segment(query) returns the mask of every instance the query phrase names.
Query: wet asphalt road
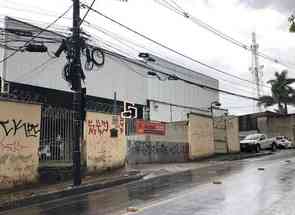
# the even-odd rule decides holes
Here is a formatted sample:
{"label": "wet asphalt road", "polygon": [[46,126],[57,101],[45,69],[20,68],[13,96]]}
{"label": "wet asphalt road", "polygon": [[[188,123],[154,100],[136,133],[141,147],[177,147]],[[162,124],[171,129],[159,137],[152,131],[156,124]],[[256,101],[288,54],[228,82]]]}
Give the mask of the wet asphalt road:
{"label": "wet asphalt road", "polygon": [[[139,208],[138,212],[128,214],[151,215],[190,215],[194,214],[203,215],[253,215],[278,214],[291,215],[295,214],[295,150],[290,151],[283,151],[271,156],[241,161],[230,162],[225,164],[221,164],[192,171],[188,171],[180,174],[135,182],[125,185],[118,186],[113,188],[89,193],[69,198],[61,199],[29,207],[12,210],[0,213],[0,215],[86,215],[113,214],[126,214],[126,207],[133,206]],[[212,181],[221,182],[221,184],[214,184]],[[265,168],[260,170],[257,168]],[[289,160],[292,162],[285,162]]]}

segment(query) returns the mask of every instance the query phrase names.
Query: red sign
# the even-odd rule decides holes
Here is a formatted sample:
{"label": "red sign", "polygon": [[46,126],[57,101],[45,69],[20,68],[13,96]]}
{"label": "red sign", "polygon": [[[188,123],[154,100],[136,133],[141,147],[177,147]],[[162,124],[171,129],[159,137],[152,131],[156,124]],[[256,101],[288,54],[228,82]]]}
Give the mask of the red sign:
{"label": "red sign", "polygon": [[152,134],[161,135],[165,135],[166,127],[165,123],[161,122],[153,122],[141,120],[137,120],[136,123],[136,130],[137,134]]}

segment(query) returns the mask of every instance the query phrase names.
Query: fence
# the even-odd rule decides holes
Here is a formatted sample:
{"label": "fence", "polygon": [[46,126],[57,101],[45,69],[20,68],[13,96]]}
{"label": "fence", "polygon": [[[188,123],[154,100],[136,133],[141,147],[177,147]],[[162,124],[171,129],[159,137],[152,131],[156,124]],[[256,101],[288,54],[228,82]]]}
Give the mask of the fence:
{"label": "fence", "polygon": [[58,108],[44,107],[43,106],[41,116],[41,128],[40,139],[39,158],[40,162],[49,161],[53,161],[68,162],[72,160],[72,156],[74,133],[74,116],[75,112],[70,110]]}

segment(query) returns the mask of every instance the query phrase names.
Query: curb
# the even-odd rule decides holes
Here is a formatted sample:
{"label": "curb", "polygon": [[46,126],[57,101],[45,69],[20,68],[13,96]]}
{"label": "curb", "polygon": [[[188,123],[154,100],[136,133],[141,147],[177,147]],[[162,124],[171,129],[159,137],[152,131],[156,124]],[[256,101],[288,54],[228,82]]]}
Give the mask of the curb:
{"label": "curb", "polygon": [[32,196],[28,198],[20,199],[14,201],[6,202],[2,204],[0,202],[0,212],[18,208],[26,206],[40,203],[60,198],[62,198],[78,194],[81,194],[97,190],[99,190],[112,187],[113,186],[121,185],[127,183],[132,182],[130,181],[140,180],[145,175],[139,174],[138,175],[126,176],[124,176],[115,180],[111,180],[106,182],[95,183],[82,185],[78,187],[73,187],[65,188],[64,190],[43,194]]}
{"label": "curb", "polygon": [[259,157],[270,155],[275,154],[272,152],[265,152],[267,153],[251,154],[240,154],[232,155],[232,157],[229,157],[221,158],[220,161],[226,161],[241,160],[250,158]]}

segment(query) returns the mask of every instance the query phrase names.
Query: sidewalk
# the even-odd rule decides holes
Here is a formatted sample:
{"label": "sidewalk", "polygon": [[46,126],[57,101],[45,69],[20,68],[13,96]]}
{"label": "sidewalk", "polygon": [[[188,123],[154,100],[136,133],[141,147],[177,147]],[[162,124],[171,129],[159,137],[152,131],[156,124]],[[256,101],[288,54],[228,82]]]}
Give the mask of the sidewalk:
{"label": "sidewalk", "polygon": [[103,189],[141,179],[147,179],[193,170],[216,165],[221,165],[227,162],[253,157],[268,155],[273,154],[268,152],[264,152],[257,154],[246,154],[216,155],[216,156],[198,161],[181,163],[155,164],[145,164],[133,165],[117,170],[97,175],[86,176],[83,179],[82,185],[78,187],[72,187],[72,181],[67,181],[62,183],[47,185],[49,184],[41,184],[30,187],[5,191],[0,191],[0,211],[39,203],[77,194],[80,194],[96,190]]}
{"label": "sidewalk", "polygon": [[144,164],[130,165],[129,168],[131,170],[142,171],[140,172],[144,175],[143,179],[147,179],[157,177],[164,175],[193,170],[200,169],[206,167],[215,165],[219,165],[236,160],[241,160],[251,158],[265,156],[274,154],[272,153],[274,152],[265,151],[264,152],[256,153],[246,153],[228,154],[214,155],[213,157],[202,159],[198,161],[194,161],[181,163],[176,163],[154,164]]}
{"label": "sidewalk", "polygon": [[0,191],[0,211],[2,211],[24,206],[43,202],[72,195],[84,193],[89,192],[95,190],[107,188],[118,185],[141,179],[143,176],[140,171],[132,170],[128,170],[125,168],[120,169],[112,171],[113,172],[102,173],[98,175],[94,175],[86,176],[82,178],[82,185],[78,187],[72,187],[73,181],[68,181],[56,184],[38,184],[27,187],[4,191]]}

